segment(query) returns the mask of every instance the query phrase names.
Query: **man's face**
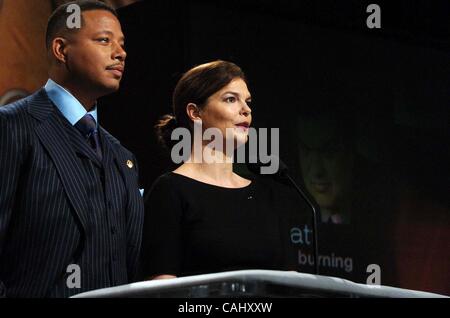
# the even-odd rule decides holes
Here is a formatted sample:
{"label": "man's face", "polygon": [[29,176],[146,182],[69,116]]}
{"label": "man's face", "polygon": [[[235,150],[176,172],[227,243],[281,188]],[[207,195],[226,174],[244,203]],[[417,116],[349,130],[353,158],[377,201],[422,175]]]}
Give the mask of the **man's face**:
{"label": "man's face", "polygon": [[82,87],[87,87],[91,90],[99,93],[100,96],[116,91],[119,87],[120,82],[124,69],[126,54],[124,47],[124,38],[119,21],[112,13],[104,10],[91,10],[82,13],[83,19],[83,23],[81,29],[72,33],[68,40],[66,51],[67,57],[67,67],[73,80]]}
{"label": "man's face", "polygon": [[300,159],[301,169],[305,185],[308,191],[315,199],[321,208],[334,209],[338,209],[340,203],[344,196],[348,194],[351,184],[353,164],[353,153],[345,145],[342,139],[342,133],[334,120],[314,119],[316,120],[299,120],[300,147]]}

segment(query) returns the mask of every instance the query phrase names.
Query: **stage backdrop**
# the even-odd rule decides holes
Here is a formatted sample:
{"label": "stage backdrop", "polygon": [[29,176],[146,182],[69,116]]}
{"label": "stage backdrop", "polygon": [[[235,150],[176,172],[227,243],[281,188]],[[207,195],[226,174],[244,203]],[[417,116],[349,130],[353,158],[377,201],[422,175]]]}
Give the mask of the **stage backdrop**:
{"label": "stage backdrop", "polygon": [[[367,4],[363,1],[319,1],[314,4],[279,0],[213,1],[152,0],[135,3],[119,9],[128,51],[127,68],[120,92],[101,99],[99,113],[102,124],[122,141],[125,146],[137,154],[140,165],[142,186],[148,190],[157,176],[173,167],[169,157],[156,143],[153,127],[157,119],[170,111],[171,93],[182,72],[195,65],[216,59],[230,60],[240,65],[247,74],[253,98],[255,127],[280,128],[281,157],[290,167],[294,177],[312,196],[324,212],[319,228],[321,273],[365,283],[368,276],[367,265],[374,264],[381,266],[381,284],[450,294],[450,209],[448,190],[450,156],[449,151],[450,50],[449,3],[418,1],[378,1],[382,9],[382,29],[374,30],[366,28]],[[2,0],[0,6],[0,105],[29,94],[43,85],[47,78],[44,39],[46,21],[52,9],[62,1],[32,0]],[[290,253],[293,269],[311,273],[311,224],[308,210],[303,209],[286,211],[285,243]],[[117,7],[134,1],[113,1]],[[296,202],[297,197],[284,198]]]}
{"label": "stage backdrop", "polygon": [[[120,92],[102,100],[101,116],[108,128],[139,156],[143,185],[147,190],[158,175],[173,167],[167,155],[157,146],[153,126],[159,116],[170,112],[170,95],[182,72],[195,65],[216,59],[230,60],[240,65],[247,74],[253,98],[254,123],[256,127],[280,128],[281,157],[289,165],[296,180],[306,188],[325,212],[337,216],[338,224],[325,218],[321,221],[319,229],[321,273],[366,283],[368,265],[375,264],[381,266],[381,284],[450,294],[450,212],[448,190],[449,170],[449,127],[450,73],[449,52],[444,40],[450,33],[449,27],[434,21],[444,21],[449,8],[438,4],[434,7],[426,3],[395,5],[384,2],[380,4],[384,9],[384,30],[369,30],[366,25],[366,3],[322,1],[313,6],[289,1],[248,1],[147,1],[129,6],[119,11],[127,39],[128,67]],[[311,272],[311,224],[308,211],[303,209],[287,211],[285,241],[296,270]],[[316,183],[327,183],[325,189]],[[400,21],[415,21],[408,24]]]}

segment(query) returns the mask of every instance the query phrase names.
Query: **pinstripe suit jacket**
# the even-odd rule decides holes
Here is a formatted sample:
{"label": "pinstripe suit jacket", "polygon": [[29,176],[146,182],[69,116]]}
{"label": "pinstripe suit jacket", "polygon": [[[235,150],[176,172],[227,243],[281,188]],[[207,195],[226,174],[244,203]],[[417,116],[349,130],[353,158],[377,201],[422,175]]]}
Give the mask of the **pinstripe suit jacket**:
{"label": "pinstripe suit jacket", "polygon": [[[126,214],[118,220],[111,220],[118,232],[116,240],[102,238],[95,229],[103,229],[103,224],[94,226],[98,217],[90,199],[89,187],[86,182],[90,177],[78,155],[86,151],[87,142],[78,142],[74,135],[75,131],[49,99],[44,88],[24,99],[0,108],[0,293],[5,292],[7,297],[64,297],[88,290],[131,282],[137,269],[142,234],[143,214],[143,202],[138,186],[138,172],[134,156],[101,127],[103,155],[121,178],[111,178],[106,181],[118,183],[105,186],[105,197],[109,192],[108,206],[114,208],[114,204],[122,204]],[[66,289],[67,266],[81,261],[82,272],[81,289]],[[117,250],[122,261],[108,268],[111,273],[105,273],[105,265],[101,263],[99,255],[110,255],[112,250]],[[114,193],[119,184],[124,190],[122,195]]]}

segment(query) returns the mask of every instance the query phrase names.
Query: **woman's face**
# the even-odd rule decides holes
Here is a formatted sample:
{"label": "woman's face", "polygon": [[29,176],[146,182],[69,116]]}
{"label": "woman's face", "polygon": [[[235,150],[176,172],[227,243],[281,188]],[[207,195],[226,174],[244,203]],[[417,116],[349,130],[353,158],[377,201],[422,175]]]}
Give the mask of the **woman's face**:
{"label": "woman's face", "polygon": [[248,136],[248,130],[252,120],[251,111],[249,105],[251,101],[251,97],[246,84],[241,78],[236,78],[223,88],[208,98],[205,106],[201,112],[202,125],[204,130],[211,128],[216,128],[220,130],[224,139],[227,139],[227,129],[229,136],[239,145],[246,143]]}

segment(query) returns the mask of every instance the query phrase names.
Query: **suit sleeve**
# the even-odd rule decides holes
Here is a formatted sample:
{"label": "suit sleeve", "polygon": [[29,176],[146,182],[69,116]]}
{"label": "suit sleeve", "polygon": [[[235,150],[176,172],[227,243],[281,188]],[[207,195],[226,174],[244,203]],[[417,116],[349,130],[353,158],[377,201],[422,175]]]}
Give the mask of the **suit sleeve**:
{"label": "suit sleeve", "polygon": [[[8,229],[13,212],[13,208],[15,203],[14,199],[17,191],[20,173],[21,159],[18,142],[15,131],[8,122],[4,116],[0,112],[0,261],[2,258],[3,250]],[[0,296],[5,293],[6,288],[2,281],[3,277],[0,277]]]}
{"label": "suit sleeve", "polygon": [[[129,221],[127,226],[128,248],[128,257],[127,257],[130,261],[127,266],[130,282],[134,282],[139,280],[140,276],[141,267],[140,260],[140,254],[142,242],[141,243],[142,235],[142,231],[144,215],[143,201],[140,193],[137,193],[139,200],[130,200],[128,209],[131,211],[139,211],[139,213],[135,215],[131,222]],[[134,163],[134,167],[136,174],[136,181],[137,188],[132,190],[139,191],[139,172],[138,163],[136,158],[133,153],[131,156]],[[137,230],[140,235],[135,235]]]}

